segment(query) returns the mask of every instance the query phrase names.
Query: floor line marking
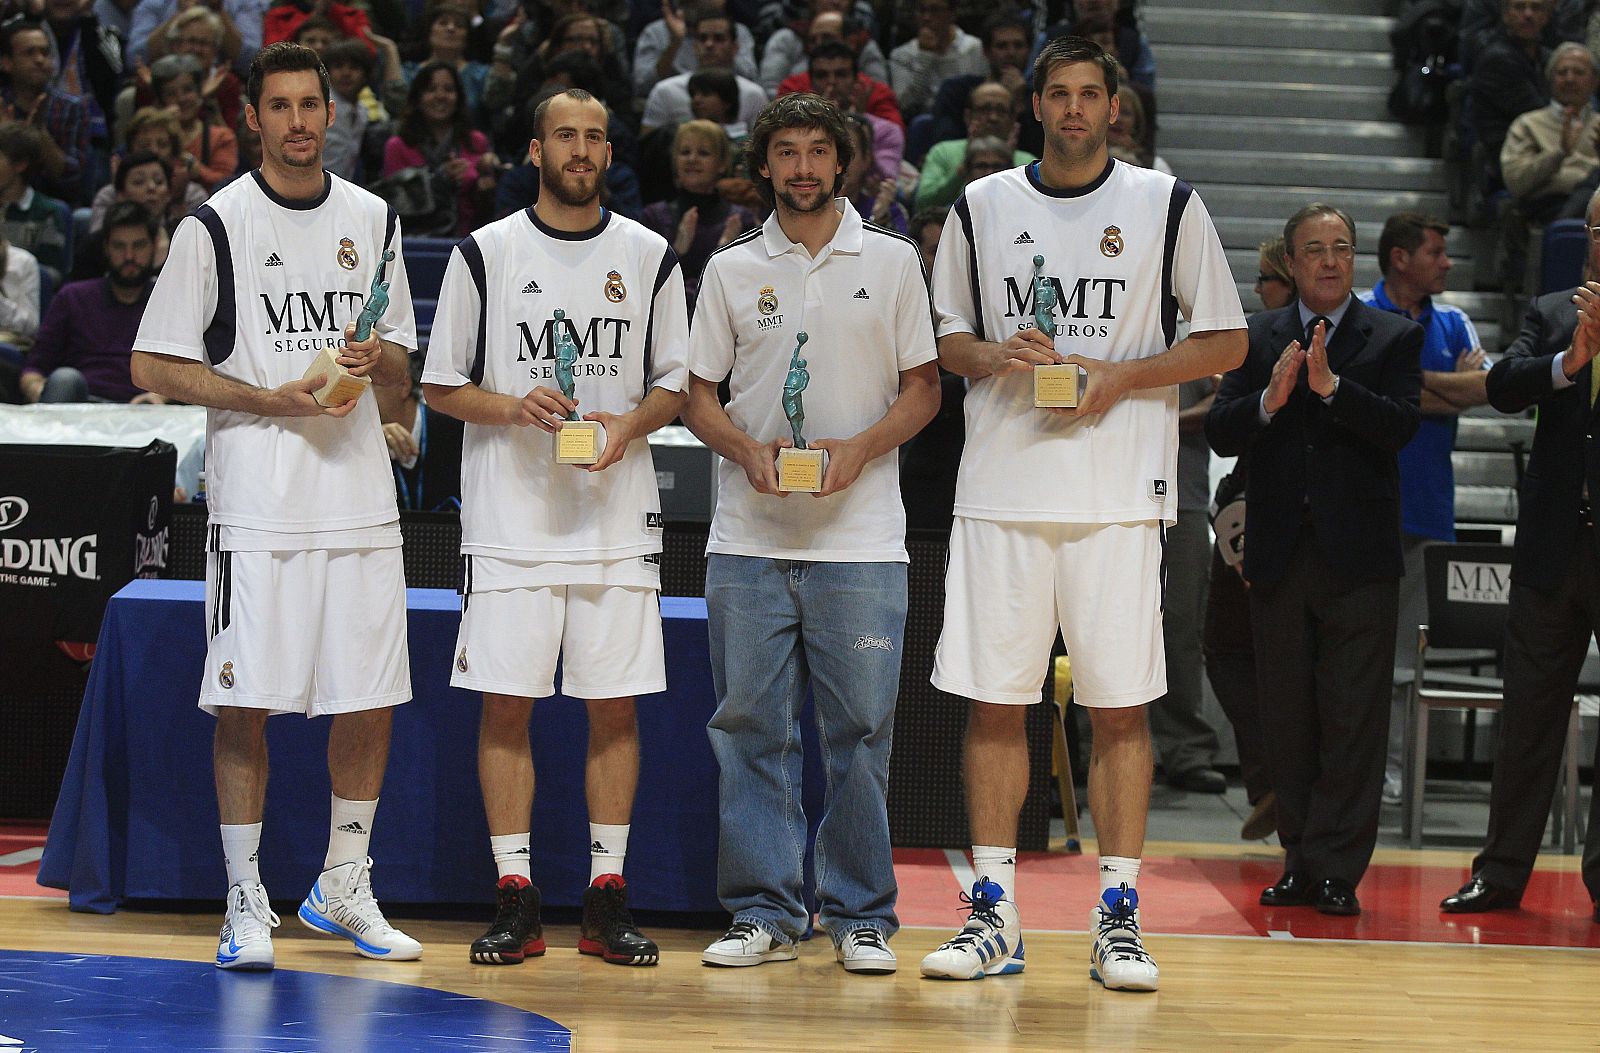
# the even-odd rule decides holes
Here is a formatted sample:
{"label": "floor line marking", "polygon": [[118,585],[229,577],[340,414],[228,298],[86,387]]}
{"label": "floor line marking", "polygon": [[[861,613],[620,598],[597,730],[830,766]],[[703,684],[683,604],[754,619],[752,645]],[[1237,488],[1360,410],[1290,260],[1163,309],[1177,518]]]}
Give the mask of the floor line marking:
{"label": "floor line marking", "polygon": [[45,852],[43,846],[36,846],[0,855],[0,866],[15,866],[27,864],[39,861]]}
{"label": "floor line marking", "polygon": [[977,880],[977,875],[968,860],[965,851],[947,848],[943,852],[957,882],[959,887],[963,890],[970,890]]}

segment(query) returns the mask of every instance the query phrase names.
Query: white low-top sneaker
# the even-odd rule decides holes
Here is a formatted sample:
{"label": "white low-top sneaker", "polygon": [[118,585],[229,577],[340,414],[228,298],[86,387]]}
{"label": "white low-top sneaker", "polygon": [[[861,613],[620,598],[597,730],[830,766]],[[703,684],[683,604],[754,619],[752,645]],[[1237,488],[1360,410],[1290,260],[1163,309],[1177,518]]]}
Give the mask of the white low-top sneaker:
{"label": "white low-top sneaker", "polygon": [[414,960],[422,957],[422,946],[418,941],[390,925],[383,915],[373,895],[370,874],[372,863],[370,858],[363,861],[341,864],[322,873],[299,909],[298,916],[307,927],[316,931],[349,939],[363,956],[381,960]]}
{"label": "white low-top sneaker", "polygon": [[270,931],[280,924],[280,919],[272,910],[264,887],[258,882],[240,882],[228,890],[226,919],[220,931],[216,963],[219,968],[247,970],[271,970],[274,966],[275,960]]}
{"label": "white low-top sneaker", "polygon": [[1120,888],[1106,891],[1092,910],[1090,919],[1091,947],[1090,975],[1108,990],[1155,991],[1159,985],[1159,971],[1153,959],[1145,949],[1140,935],[1137,891],[1124,884]]}
{"label": "white low-top sneaker", "polygon": [[1024,949],[1019,914],[1014,904],[1004,898],[1004,889],[988,878],[981,878],[973,884],[971,896],[961,893],[962,902],[970,905],[969,919],[956,935],[924,958],[921,965],[922,974],[931,978],[965,980],[981,979],[987,976],[1021,973],[1025,966]]}
{"label": "white low-top sneaker", "polygon": [[752,922],[736,920],[723,936],[708,947],[702,954],[702,963],[708,965],[735,967],[753,966],[768,962],[794,960],[799,956],[795,945],[776,938]]}
{"label": "white low-top sneaker", "polygon": [[880,930],[870,927],[859,927],[846,932],[836,943],[836,957],[846,971],[870,974],[884,974],[896,972],[897,960]]}

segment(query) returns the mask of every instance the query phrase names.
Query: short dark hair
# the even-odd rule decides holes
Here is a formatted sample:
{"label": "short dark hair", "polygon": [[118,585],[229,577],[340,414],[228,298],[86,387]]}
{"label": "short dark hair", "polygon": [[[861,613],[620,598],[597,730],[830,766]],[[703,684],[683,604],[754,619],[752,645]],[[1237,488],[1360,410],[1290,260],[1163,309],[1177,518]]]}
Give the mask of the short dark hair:
{"label": "short dark hair", "polygon": [[43,131],[32,125],[17,121],[0,123],[0,151],[13,165],[23,167],[27,184],[37,186],[55,179],[64,165],[64,158],[58,146]]}
{"label": "short dark hair", "polygon": [[722,20],[728,22],[730,35],[736,35],[735,20],[726,10],[707,4],[702,4],[690,11],[685,21],[686,27],[691,34],[697,31],[700,25],[705,21]]}
{"label": "short dark hair", "polygon": [[1050,40],[1035,59],[1032,76],[1032,82],[1035,95],[1043,91],[1050,74],[1056,66],[1086,62],[1098,65],[1102,71],[1108,96],[1116,96],[1119,85],[1119,64],[1116,56],[1094,41],[1073,35],[1065,35]]}
{"label": "short dark hair", "polygon": [[119,193],[123,191],[132,170],[143,165],[158,164],[170,185],[172,178],[172,167],[168,160],[150,151],[138,151],[125,156],[119,164],[114,180],[114,189]]}
{"label": "short dark hair", "polygon": [[332,34],[335,40],[348,38],[340,25],[325,15],[313,14],[301,21],[293,30],[290,36],[292,42],[298,43],[306,33],[314,29],[322,29]]}
{"label": "short dark hair", "polygon": [[1356,229],[1354,223],[1347,212],[1335,206],[1320,202],[1314,202],[1303,207],[1290,217],[1284,228],[1284,251],[1286,257],[1292,259],[1294,255],[1294,231],[1303,223],[1318,216],[1330,215],[1339,219],[1349,231],[1352,245],[1356,244]]}
{"label": "short dark hair", "polygon": [[373,55],[365,44],[359,40],[347,37],[337,40],[324,50],[321,57],[325,67],[330,69],[336,67],[357,67],[367,73],[370,79],[373,67]]}
{"label": "short dark hair", "polygon": [[1427,232],[1432,231],[1448,238],[1450,228],[1448,223],[1436,217],[1417,212],[1406,211],[1388,217],[1380,234],[1378,245],[1378,261],[1380,273],[1387,277],[1389,271],[1392,251],[1397,248],[1409,253],[1415,252],[1423,243]]}
{"label": "short dark hair", "polygon": [[752,126],[747,143],[747,159],[751,177],[761,198],[769,209],[775,206],[774,189],[770,177],[762,175],[760,169],[767,161],[767,151],[772,137],[777,131],[799,128],[820,130],[833,142],[840,171],[829,196],[836,196],[854,155],[855,141],[844,114],[834,103],[812,92],[797,92],[779,97],[763,109]]}
{"label": "short dark hair", "polygon": [[246,97],[251,106],[259,110],[260,99],[266,77],[270,74],[280,72],[314,71],[318,77],[325,106],[330,98],[331,86],[327,69],[315,51],[296,43],[284,41],[268,45],[258,52],[250,64],[246,84]]}
{"label": "short dark hair", "polygon": [[823,41],[810,51],[808,58],[808,64],[813,67],[818,61],[826,59],[844,59],[848,61],[853,72],[859,73],[859,58],[857,52],[841,41],[831,41]]}
{"label": "short dark hair", "polygon": [[1031,25],[1012,9],[1005,9],[990,15],[983,23],[980,38],[984,47],[991,47],[993,35],[1003,29],[1014,28],[1021,32],[1026,40],[1031,34]]}
{"label": "short dark hair", "polygon": [[[532,117],[531,138],[542,142],[544,135],[544,120],[551,103],[558,98],[565,98],[581,103],[599,101],[594,94],[581,88],[574,87],[554,92],[537,104]],[[609,112],[607,112],[607,121],[609,129]]]}
{"label": "short dark hair", "polygon": [[911,217],[908,230],[911,236],[916,239],[927,225],[935,224],[941,227],[946,223],[949,212],[949,208],[929,208],[919,210]]}
{"label": "short dark hair", "polygon": [[729,121],[736,119],[740,111],[740,94],[735,74],[731,69],[724,67],[709,67],[695,70],[690,76],[686,86],[690,95],[701,94],[715,94],[724,102]]}
{"label": "short dark hair", "polygon": [[598,97],[603,93],[605,86],[605,75],[598,61],[586,51],[574,49],[555,55],[543,64],[542,83],[547,83],[557,75],[564,75],[570,79],[572,88],[585,90]]}
{"label": "short dark hair", "polygon": [[40,21],[27,18],[17,18],[0,25],[0,55],[7,57],[12,55],[15,36],[26,31],[38,31],[45,34],[48,42],[49,35]]}
{"label": "short dark hair", "polygon": [[133,201],[119,201],[112,204],[108,211],[102,229],[102,237],[108,240],[112,231],[119,228],[138,227],[152,240],[156,238],[159,225],[157,218],[143,206]]}

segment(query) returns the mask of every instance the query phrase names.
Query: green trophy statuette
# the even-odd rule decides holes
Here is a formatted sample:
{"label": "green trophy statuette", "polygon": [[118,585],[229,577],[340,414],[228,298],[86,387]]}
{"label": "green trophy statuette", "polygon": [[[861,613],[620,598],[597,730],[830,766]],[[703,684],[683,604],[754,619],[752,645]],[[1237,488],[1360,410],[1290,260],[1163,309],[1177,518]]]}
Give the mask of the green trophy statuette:
{"label": "green trophy statuette", "polygon": [[[319,404],[330,407],[343,405],[358,399],[371,385],[370,376],[353,376],[347,368],[338,362],[339,348],[326,348],[318,353],[302,379],[325,376],[327,381],[313,393]],[[390,284],[385,278],[387,263],[396,258],[393,250],[386,250],[374,275],[366,302],[355,320],[354,341],[363,342],[370,338],[373,327],[389,306],[388,292]]]}
{"label": "green trophy statuette", "polygon": [[801,349],[808,340],[807,332],[799,331],[789,370],[784,381],[782,395],[782,409],[791,429],[793,447],[779,450],[778,463],[778,489],[784,492],[817,492],[821,490],[826,458],[824,450],[810,448],[803,437],[804,413],[802,394],[809,383],[810,377],[806,360],[800,357]]}
{"label": "green trophy statuette", "polygon": [[[599,422],[582,420],[575,410],[570,410],[555,436],[555,460],[563,464],[588,465],[597,463],[603,444],[601,437],[603,429]],[[564,309],[555,309],[551,338],[555,353],[554,366],[557,384],[563,396],[570,400],[575,398],[574,367],[579,356],[579,349],[569,330]]]}
{"label": "green trophy statuette", "polygon": [[[1075,408],[1078,403],[1080,370],[1078,366],[1064,363],[1034,366],[1035,406],[1042,408]],[[1035,327],[1054,340],[1060,331],[1054,319],[1054,309],[1058,301],[1056,284],[1044,275],[1045,256],[1036,254],[1033,258],[1033,314]]]}

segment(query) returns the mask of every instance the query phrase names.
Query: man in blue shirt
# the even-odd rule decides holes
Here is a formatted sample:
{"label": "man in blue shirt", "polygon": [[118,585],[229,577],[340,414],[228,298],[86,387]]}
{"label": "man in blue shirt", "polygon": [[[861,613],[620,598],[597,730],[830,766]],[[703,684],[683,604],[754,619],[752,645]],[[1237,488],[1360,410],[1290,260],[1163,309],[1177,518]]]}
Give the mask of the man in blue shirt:
{"label": "man in blue shirt", "polygon": [[[1423,327],[1421,411],[1423,415],[1419,430],[1399,455],[1405,571],[1400,588],[1396,649],[1396,683],[1409,683],[1415,651],[1416,626],[1426,621],[1426,599],[1421,551],[1431,541],[1454,541],[1454,482],[1451,458],[1460,412],[1486,402],[1484,353],[1469,317],[1457,307],[1432,302],[1432,296],[1443,291],[1451,264],[1444,241],[1450,227],[1444,221],[1411,211],[1389,216],[1380,236],[1377,256],[1382,277],[1373,290],[1361,297],[1365,303],[1412,319]],[[1399,804],[1405,689],[1395,688],[1383,797],[1385,804]]]}

